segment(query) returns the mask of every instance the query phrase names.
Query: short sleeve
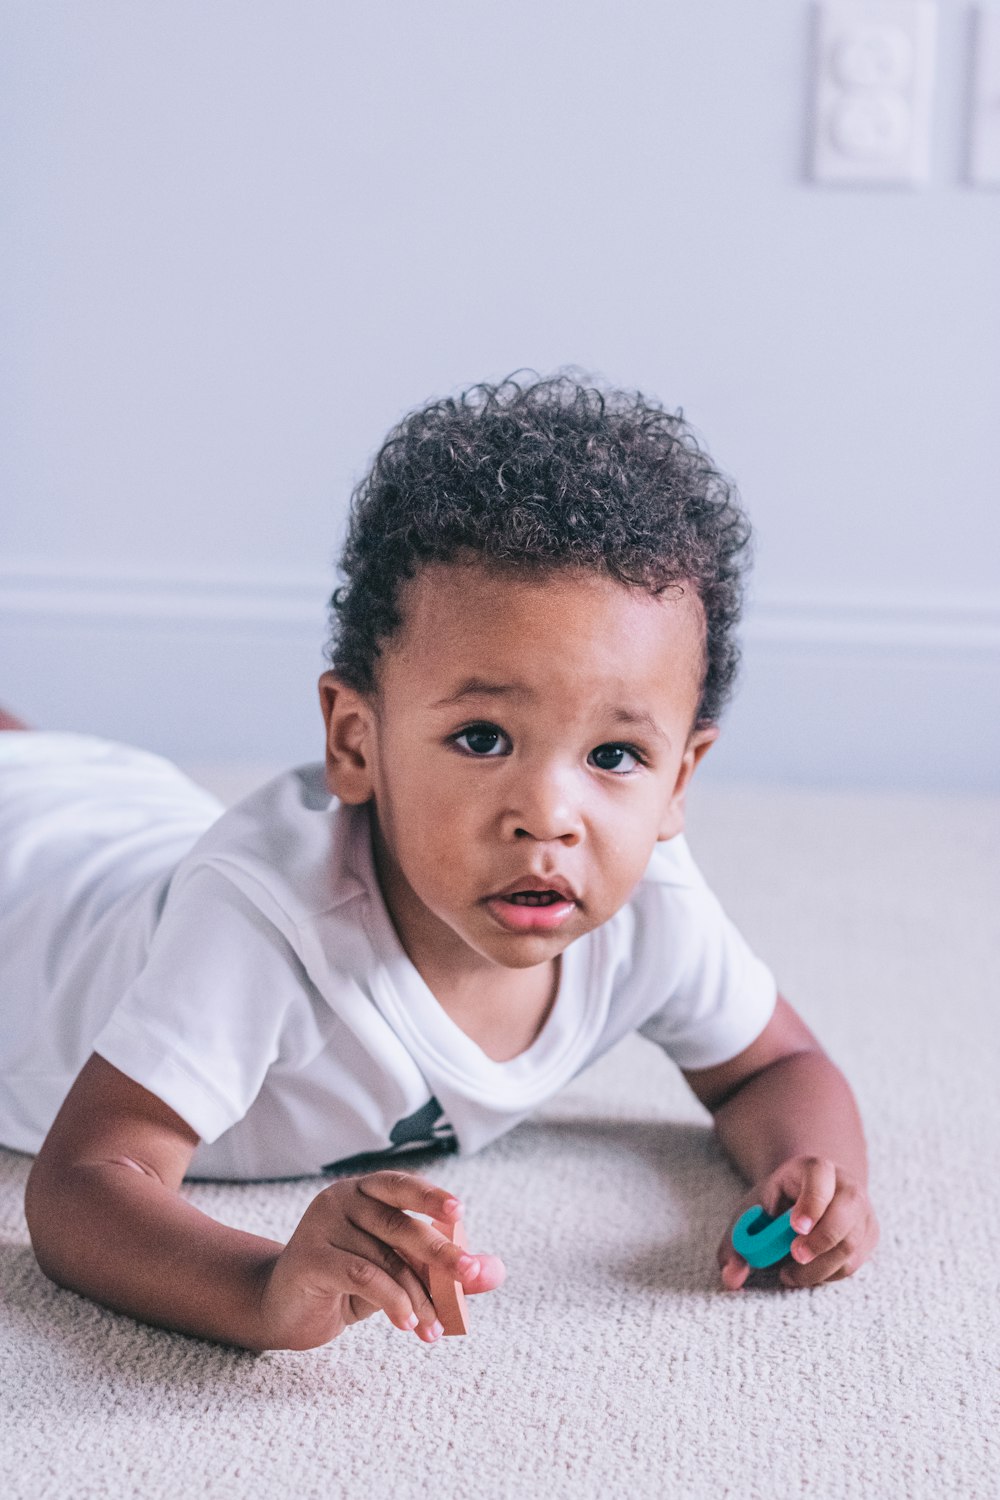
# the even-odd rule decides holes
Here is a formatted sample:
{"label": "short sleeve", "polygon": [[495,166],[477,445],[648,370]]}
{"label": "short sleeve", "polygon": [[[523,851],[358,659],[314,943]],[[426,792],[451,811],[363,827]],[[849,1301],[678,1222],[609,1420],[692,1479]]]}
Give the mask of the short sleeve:
{"label": "short sleeve", "polygon": [[308,983],[295,952],[280,931],[243,891],[210,866],[200,865],[174,882],[144,964],[93,1043],[93,1051],[169,1105],[208,1144],[246,1115],[277,1055],[288,1011]]}
{"label": "short sleeve", "polygon": [[654,885],[643,893],[636,936],[643,951],[636,956],[640,967],[653,970],[662,977],[661,992],[667,991],[666,1001],[637,1028],[641,1035],[661,1046],[681,1069],[698,1069],[717,1065],[738,1055],[762,1033],[775,1009],[778,988],[772,971],[757,957],[709,887],[701,879],[688,886]]}

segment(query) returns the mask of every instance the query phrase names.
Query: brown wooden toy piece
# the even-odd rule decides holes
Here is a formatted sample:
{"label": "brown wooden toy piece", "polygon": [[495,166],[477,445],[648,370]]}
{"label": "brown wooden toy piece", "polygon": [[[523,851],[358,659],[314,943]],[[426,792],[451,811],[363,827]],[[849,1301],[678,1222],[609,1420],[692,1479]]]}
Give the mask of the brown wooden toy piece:
{"label": "brown wooden toy piece", "polygon": [[[451,1274],[431,1264],[428,1268],[429,1276],[429,1290],[445,1335],[466,1335],[469,1327],[464,1289],[460,1281],[453,1280]],[[459,1220],[453,1223],[433,1222],[433,1226],[454,1243],[464,1249],[467,1243],[463,1222]]]}

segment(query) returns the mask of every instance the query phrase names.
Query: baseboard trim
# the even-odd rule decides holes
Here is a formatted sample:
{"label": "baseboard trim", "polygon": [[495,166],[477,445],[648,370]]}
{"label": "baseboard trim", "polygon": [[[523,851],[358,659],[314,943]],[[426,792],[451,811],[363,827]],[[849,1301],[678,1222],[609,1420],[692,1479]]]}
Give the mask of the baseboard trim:
{"label": "baseboard trim", "polygon": [[883,603],[833,598],[810,601],[764,600],[748,608],[744,632],[746,640],[779,645],[887,647],[926,651],[1000,652],[1000,604],[987,601],[968,604],[944,599],[913,602]]}
{"label": "baseboard trim", "polygon": [[[8,570],[0,578],[0,701],[38,727],[75,729],[145,746],[184,763],[289,765],[319,758],[323,743],[316,679],[322,670],[330,578],[293,576],[264,579],[227,573],[174,576],[51,568]],[[787,597],[751,600],[741,632],[743,666],[734,700],[723,717],[723,732],[698,777],[841,788],[1000,793],[1000,608],[993,601],[806,599]]]}
{"label": "baseboard trim", "polygon": [[170,574],[149,570],[102,570],[60,566],[8,567],[0,566],[0,614],[48,620],[63,618],[121,619],[130,618],[168,622],[175,620],[226,620],[253,623],[311,624],[323,610],[333,586],[325,576],[235,574],[208,570]]}
{"label": "baseboard trim", "polygon": [[[88,569],[77,565],[15,563],[0,566],[0,615],[52,624],[60,619],[176,621],[230,621],[250,624],[312,625],[324,615],[335,580],[323,574],[258,575],[206,570],[173,573],[151,570]],[[750,600],[741,631],[746,641],[783,645],[889,647],[926,651],[1000,652],[1000,601],[987,598],[972,601],[949,598],[878,600],[847,596],[806,598],[774,595]]]}

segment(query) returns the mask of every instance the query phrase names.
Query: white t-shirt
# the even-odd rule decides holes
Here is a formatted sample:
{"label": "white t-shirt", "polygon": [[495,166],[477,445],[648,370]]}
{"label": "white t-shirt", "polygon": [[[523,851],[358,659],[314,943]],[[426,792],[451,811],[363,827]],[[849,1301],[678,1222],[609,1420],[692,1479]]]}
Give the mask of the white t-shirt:
{"label": "white t-shirt", "polygon": [[477,1151],[524,1119],[627,1033],[639,1030],[685,1069],[711,1066],[736,1056],[760,1034],[776,1006],[776,981],[724,913],[697,868],[683,836],[655,845],[646,873],[614,917],[563,950],[558,997],[535,1043],[511,1061],[495,1062],[451,1020],[406,955],[385,906],[374,869],[368,806],[343,805],[326,790],[320,764],[285,772],[227,811],[160,757],[85,735],[5,733],[0,745],[0,1144],[36,1152],[77,1072],[93,1050],[168,1104],[200,1136],[188,1177],[249,1179],[314,1174],[337,1165],[372,1171],[391,1157],[422,1149]]}

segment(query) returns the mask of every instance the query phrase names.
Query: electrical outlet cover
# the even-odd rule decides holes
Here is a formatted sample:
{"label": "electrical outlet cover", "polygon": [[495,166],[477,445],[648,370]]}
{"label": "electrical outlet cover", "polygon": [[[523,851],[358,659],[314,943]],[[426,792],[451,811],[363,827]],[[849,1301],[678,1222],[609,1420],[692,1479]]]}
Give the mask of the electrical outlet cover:
{"label": "electrical outlet cover", "polygon": [[817,6],[817,54],[816,58],[813,175],[817,182],[836,184],[919,184],[929,178],[936,13],[932,0],[827,0]]}
{"label": "electrical outlet cover", "polygon": [[975,186],[1000,187],[1000,9],[980,7],[976,17],[974,78],[971,106],[969,179]]}

